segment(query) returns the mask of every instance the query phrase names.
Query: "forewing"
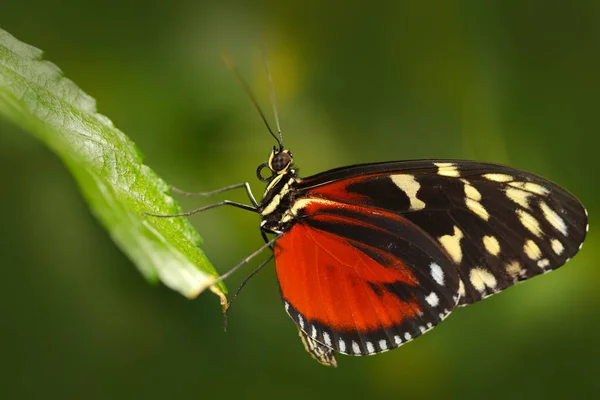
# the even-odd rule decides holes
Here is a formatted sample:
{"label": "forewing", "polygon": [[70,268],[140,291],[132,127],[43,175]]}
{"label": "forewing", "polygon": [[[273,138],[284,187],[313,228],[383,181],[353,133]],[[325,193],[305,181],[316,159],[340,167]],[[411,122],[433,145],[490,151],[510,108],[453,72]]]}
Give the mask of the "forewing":
{"label": "forewing", "polygon": [[355,355],[368,355],[392,349],[415,338],[433,327],[448,315],[455,306],[458,299],[459,281],[456,269],[442,247],[412,223],[395,214],[366,207],[352,206],[331,201],[305,199],[296,205],[297,221],[275,244],[276,269],[286,311],[308,338],[344,354]]}
{"label": "forewing", "polygon": [[299,196],[311,199],[319,199],[384,210],[397,214],[414,223],[441,245],[457,268],[462,281],[460,289],[460,305],[466,305],[498,292],[518,282],[560,267],[576,254],[581,247],[588,229],[587,212],[579,201],[563,188],[539,176],[498,164],[449,160],[418,160],[402,162],[369,164],[333,170],[304,179],[297,188]]}

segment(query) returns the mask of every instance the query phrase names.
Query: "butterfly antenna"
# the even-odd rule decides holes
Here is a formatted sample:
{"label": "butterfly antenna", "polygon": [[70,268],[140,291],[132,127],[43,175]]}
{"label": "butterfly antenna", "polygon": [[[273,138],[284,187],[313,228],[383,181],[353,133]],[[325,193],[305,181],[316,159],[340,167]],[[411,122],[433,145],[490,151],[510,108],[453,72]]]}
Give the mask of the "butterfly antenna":
{"label": "butterfly antenna", "polygon": [[261,51],[265,67],[266,73],[268,78],[270,89],[271,100],[278,133],[279,135],[280,150],[283,150],[283,141],[282,132],[279,121],[274,86],[272,76],[270,72],[268,62],[264,48],[261,48]]}
{"label": "butterfly antenna", "polygon": [[224,62],[228,69],[232,71],[238,80],[241,84],[244,90],[249,97],[252,102],[260,115],[263,121],[269,132],[279,144],[280,148],[283,148],[282,142],[275,134],[268,123],[267,119],[249,85],[246,81],[241,75],[233,63],[231,57],[228,53],[224,53],[223,58]]}
{"label": "butterfly antenna", "polygon": [[268,264],[275,257],[272,254],[269,258],[264,261],[252,272],[246,277],[244,279],[239,286],[229,302],[228,303],[223,315],[224,319],[224,330],[227,331],[228,318],[228,314],[236,298],[239,294],[248,281]]}

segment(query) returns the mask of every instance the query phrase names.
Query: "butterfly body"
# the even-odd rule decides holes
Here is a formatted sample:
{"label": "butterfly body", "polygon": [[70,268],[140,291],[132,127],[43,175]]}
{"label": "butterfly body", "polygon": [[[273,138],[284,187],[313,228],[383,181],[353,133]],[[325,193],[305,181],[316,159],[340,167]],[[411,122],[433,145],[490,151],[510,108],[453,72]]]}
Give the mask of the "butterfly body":
{"label": "butterfly body", "polygon": [[272,172],[259,208],[262,231],[281,235],[274,243],[275,265],[285,309],[297,326],[306,349],[320,362],[326,365],[335,365],[334,351],[349,355],[369,355],[391,350],[425,333],[447,317],[455,307],[467,305],[501,291],[518,282],[554,269],[564,264],[579,250],[587,231],[587,213],[577,199],[560,187],[541,177],[502,165],[458,160],[420,160],[357,165],[330,170],[304,179],[299,178],[287,150],[284,161],[274,165],[282,153],[274,149],[267,165]]}

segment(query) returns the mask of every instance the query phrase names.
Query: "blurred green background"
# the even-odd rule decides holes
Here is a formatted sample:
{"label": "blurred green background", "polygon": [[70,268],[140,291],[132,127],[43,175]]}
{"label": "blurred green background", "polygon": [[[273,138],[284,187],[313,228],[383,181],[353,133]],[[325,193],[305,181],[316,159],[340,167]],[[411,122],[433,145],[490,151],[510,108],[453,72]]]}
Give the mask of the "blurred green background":
{"label": "blurred green background", "polygon": [[[600,2],[476,1],[334,3],[317,1],[205,2],[178,0],[169,2],[4,0],[0,6],[0,26],[23,41],[38,47],[86,92],[97,99],[98,109],[134,140],[145,154],[145,162],[172,184],[188,190],[208,190],[248,180],[259,195],[264,186],[255,179],[255,166],[266,160],[273,142],[240,86],[221,61],[221,51],[229,51],[269,112],[267,82],[257,45],[265,43],[273,72],[286,144],[292,150],[304,176],[344,164],[412,158],[465,158],[507,163],[548,177],[575,193],[590,210],[592,231],[582,251],[568,266],[457,312],[433,332],[398,350],[374,357],[339,357],[340,369],[322,368],[306,354],[280,301],[274,268],[269,268],[250,281],[232,311],[228,331],[224,334],[218,299],[207,292],[192,302],[164,287],[148,285],[90,214],[72,179],[57,157],[28,134],[0,121],[0,145],[2,284],[0,292],[0,388],[3,398],[146,398],[255,398],[318,399],[336,396],[404,398],[557,398],[590,396],[600,391],[598,331],[600,299],[596,225],[599,206],[598,185],[600,78]],[[219,271],[224,272],[261,244],[257,216],[234,209],[216,209],[191,219],[205,239],[205,250]],[[231,291],[250,270],[250,266],[227,282]],[[187,210],[204,202],[186,199],[182,204]],[[230,198],[244,200],[240,192]]]}

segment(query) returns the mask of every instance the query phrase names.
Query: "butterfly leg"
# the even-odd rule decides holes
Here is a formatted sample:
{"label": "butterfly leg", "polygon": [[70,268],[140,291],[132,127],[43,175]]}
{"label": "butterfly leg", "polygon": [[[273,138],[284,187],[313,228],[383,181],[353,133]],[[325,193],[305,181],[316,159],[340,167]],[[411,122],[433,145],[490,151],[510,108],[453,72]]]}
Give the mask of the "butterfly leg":
{"label": "butterfly leg", "polygon": [[247,181],[243,183],[228,186],[209,192],[196,192],[198,193],[184,191],[172,186],[169,187],[175,193],[190,197],[206,197],[221,193],[240,188],[245,188],[246,193],[252,204],[252,206],[227,200],[201,207],[191,211],[182,213],[172,214],[156,214],[147,212],[143,212],[142,215],[165,218],[184,216],[189,216],[206,210],[225,205],[229,205],[249,211],[258,212],[259,205],[256,200]]}
{"label": "butterfly leg", "polygon": [[245,183],[241,183],[224,187],[219,189],[207,192],[190,192],[184,191],[173,186],[169,186],[171,190],[175,193],[185,196],[192,197],[206,197],[218,194],[232,190],[240,188],[245,188],[246,194],[252,203],[256,208],[259,205],[254,196],[251,190],[250,186],[248,182],[243,182]]}
{"label": "butterfly leg", "polygon": [[142,215],[163,218],[168,218],[184,216],[190,216],[203,211],[221,206],[228,205],[243,209],[249,211],[258,212],[256,207],[250,206],[245,204],[233,202],[228,200],[225,200],[220,202],[201,207],[191,211],[187,212],[172,214],[156,214],[147,212],[143,212]]}
{"label": "butterfly leg", "polygon": [[227,305],[224,312],[224,330],[227,331],[228,314],[232,306],[234,301],[248,281],[261,270],[271,261],[274,259],[274,255],[272,255],[264,261],[253,271],[247,276],[244,279],[241,283],[232,297],[230,301],[228,301]]}

